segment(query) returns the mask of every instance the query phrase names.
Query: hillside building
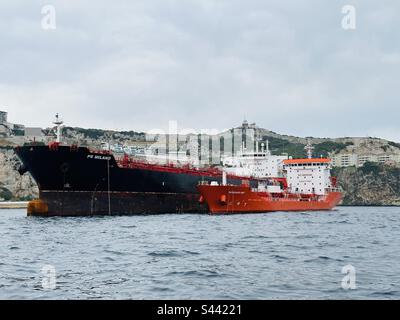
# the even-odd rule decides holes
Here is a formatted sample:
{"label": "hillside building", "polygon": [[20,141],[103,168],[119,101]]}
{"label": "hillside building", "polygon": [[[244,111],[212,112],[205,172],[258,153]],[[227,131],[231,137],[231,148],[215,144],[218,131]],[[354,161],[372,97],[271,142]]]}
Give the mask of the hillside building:
{"label": "hillside building", "polygon": [[345,167],[352,166],[361,167],[367,162],[394,164],[400,165],[400,148],[397,144],[389,142],[385,142],[379,139],[366,138],[364,139],[356,139],[354,145],[349,146],[337,153],[330,154],[330,158],[332,159],[332,165],[336,167]]}

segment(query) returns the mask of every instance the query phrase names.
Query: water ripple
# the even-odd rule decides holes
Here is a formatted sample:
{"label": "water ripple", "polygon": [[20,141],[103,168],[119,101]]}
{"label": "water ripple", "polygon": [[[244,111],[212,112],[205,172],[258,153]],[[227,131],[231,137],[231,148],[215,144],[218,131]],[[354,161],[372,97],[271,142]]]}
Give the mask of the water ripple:
{"label": "water ripple", "polygon": [[[400,251],[400,226],[398,218],[398,208],[372,208],[341,207],[331,212],[305,212],[297,213],[279,212],[264,214],[214,216],[177,214],[163,215],[74,218],[41,218],[27,217],[22,210],[0,211],[0,232],[2,239],[0,250],[0,299],[263,299],[363,299],[400,299],[400,279],[397,268]],[[342,268],[350,264],[357,269],[357,290],[346,290],[341,289]],[[55,268],[56,288],[52,290],[43,288],[42,282],[46,275],[46,266]]]}

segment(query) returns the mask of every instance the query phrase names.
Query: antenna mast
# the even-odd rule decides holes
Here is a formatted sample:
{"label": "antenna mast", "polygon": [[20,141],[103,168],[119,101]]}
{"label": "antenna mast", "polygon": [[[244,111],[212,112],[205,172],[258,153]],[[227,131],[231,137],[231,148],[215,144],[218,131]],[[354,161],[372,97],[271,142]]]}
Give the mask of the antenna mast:
{"label": "antenna mast", "polygon": [[60,118],[58,112],[55,116],[55,121],[52,123],[56,125],[57,129],[57,135],[56,142],[59,143],[61,142],[62,135],[61,130],[63,122]]}
{"label": "antenna mast", "polygon": [[266,150],[265,150],[267,155],[271,155],[271,153],[269,149],[269,141],[267,138],[266,143]]}
{"label": "antenna mast", "polygon": [[307,139],[307,145],[303,148],[306,150],[307,154],[307,158],[310,159],[312,158],[312,153],[314,148],[311,143],[310,139]]}

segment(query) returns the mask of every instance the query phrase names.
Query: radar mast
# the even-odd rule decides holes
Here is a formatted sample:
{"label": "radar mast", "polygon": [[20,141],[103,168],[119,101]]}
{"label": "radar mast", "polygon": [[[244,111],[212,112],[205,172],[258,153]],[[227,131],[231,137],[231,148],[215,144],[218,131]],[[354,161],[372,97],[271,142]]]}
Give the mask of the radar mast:
{"label": "radar mast", "polygon": [[62,135],[62,131],[61,133],[62,126],[64,122],[61,119],[58,113],[55,116],[55,121],[52,123],[56,125],[57,131],[56,136],[57,134],[56,141],[57,143],[61,143]]}
{"label": "radar mast", "polygon": [[314,148],[311,143],[310,139],[307,139],[307,145],[303,148],[306,150],[307,154],[307,158],[310,159],[312,158],[312,153]]}

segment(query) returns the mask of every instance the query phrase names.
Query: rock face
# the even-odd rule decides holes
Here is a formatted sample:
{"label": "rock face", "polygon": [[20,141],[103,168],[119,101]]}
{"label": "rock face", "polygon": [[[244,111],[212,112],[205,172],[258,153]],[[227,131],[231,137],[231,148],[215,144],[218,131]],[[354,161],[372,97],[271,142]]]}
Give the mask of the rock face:
{"label": "rock face", "polygon": [[17,169],[19,165],[19,161],[16,156],[12,149],[0,149],[0,201],[9,200],[29,200],[38,196],[38,189],[36,184],[33,179],[28,173],[22,176],[18,173]]}
{"label": "rock face", "polygon": [[337,176],[339,185],[343,188],[344,194],[343,205],[347,205],[364,206],[368,205],[387,206],[400,206],[400,168],[383,164],[367,163],[362,167],[355,168],[357,167],[335,168],[332,173]]}

